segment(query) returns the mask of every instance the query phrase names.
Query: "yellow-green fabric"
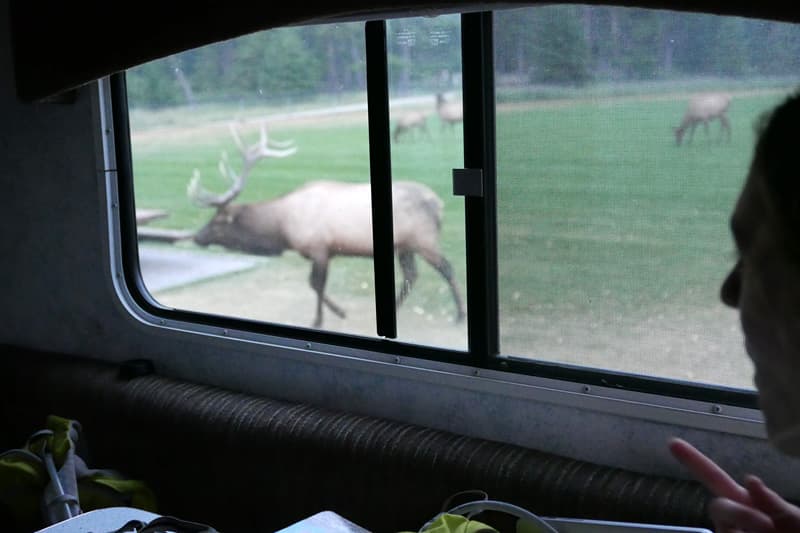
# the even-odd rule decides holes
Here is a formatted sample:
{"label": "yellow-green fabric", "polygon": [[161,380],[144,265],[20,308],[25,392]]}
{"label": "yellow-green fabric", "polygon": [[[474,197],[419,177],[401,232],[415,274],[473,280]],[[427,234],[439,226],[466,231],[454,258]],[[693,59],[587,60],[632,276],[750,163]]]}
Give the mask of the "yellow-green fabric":
{"label": "yellow-green fabric", "polygon": [[39,529],[42,524],[40,514],[40,502],[46,481],[47,475],[43,466],[37,457],[21,450],[13,450],[0,456],[0,520],[2,520],[4,530],[15,531],[33,531]]}
{"label": "yellow-green fabric", "polygon": [[152,512],[156,512],[156,499],[154,493],[143,481],[113,477],[113,473],[105,471],[101,474],[94,474],[78,479],[78,487],[81,509],[85,512],[101,508],[121,506],[138,508]]}
{"label": "yellow-green fabric", "polygon": [[54,415],[50,415],[46,418],[45,427],[48,433],[35,434],[29,440],[24,447],[36,455],[41,456],[45,450],[49,450],[53,457],[57,469],[62,467],[68,455],[74,448],[73,438],[76,438],[80,431],[80,426],[77,421],[71,420]]}
{"label": "yellow-green fabric", "polygon": [[[499,533],[497,530],[486,524],[478,521],[469,519],[461,515],[444,513],[439,516],[427,527],[422,531],[425,533]],[[418,532],[401,532],[399,533],[416,533]]]}
{"label": "yellow-green fabric", "polygon": [[[80,437],[82,428],[78,421],[50,414],[46,419],[44,428],[34,433],[23,447],[0,453],[0,520],[3,532],[32,531],[66,518],[60,514],[68,504],[72,515],[101,508],[122,506],[133,507],[156,513],[156,499],[154,493],[144,482],[126,478],[114,470],[90,470],[76,451],[76,444]],[[50,458],[64,493],[71,496],[66,504],[54,496],[56,492],[46,465]]]}
{"label": "yellow-green fabric", "polygon": [[[422,530],[422,533],[499,533],[496,529],[491,526],[479,521],[469,519],[462,515],[443,513],[434,520],[429,526]],[[515,529],[515,533],[549,533],[538,524],[526,519],[517,519]],[[398,533],[419,533],[417,532],[403,531]]]}

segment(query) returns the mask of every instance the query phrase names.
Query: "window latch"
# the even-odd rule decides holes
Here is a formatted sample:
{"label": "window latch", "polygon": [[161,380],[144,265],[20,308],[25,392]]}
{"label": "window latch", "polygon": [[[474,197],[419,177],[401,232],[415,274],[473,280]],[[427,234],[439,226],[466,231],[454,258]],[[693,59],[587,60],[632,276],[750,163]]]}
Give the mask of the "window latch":
{"label": "window latch", "polygon": [[483,197],[483,176],[482,169],[453,169],[453,194],[458,196]]}

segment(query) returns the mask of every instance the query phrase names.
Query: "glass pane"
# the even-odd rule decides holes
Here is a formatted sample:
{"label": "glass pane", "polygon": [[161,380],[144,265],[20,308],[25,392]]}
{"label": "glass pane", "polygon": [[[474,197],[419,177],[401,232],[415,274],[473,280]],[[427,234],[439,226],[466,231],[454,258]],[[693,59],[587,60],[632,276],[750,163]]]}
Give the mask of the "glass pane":
{"label": "glass pane", "polygon": [[398,340],[465,350],[467,342],[465,300],[466,280],[463,199],[452,195],[452,169],[463,167],[463,129],[462,125],[460,17],[456,14],[434,17],[394,19],[387,22],[387,42],[389,55],[390,115],[392,131],[392,172],[394,184],[394,215],[398,294],[403,300],[398,310]]}
{"label": "glass pane", "polygon": [[742,18],[601,6],[560,5],[500,11],[496,15],[496,49],[499,249],[501,350],[504,354],[646,375],[752,389],[752,374],[744,349],[736,312],[720,304],[718,288],[735,258],[727,222],[748,168],[754,142],[753,126],[761,114],[781,100],[797,83],[783,73],[796,72],[800,58],[800,33],[797,26]]}
{"label": "glass pane", "polygon": [[[145,286],[159,303],[177,309],[365,335],[375,335],[374,285],[371,249],[368,136],[363,22],[288,28],[262,32],[191,51],[133,69],[127,73],[136,207],[139,213],[140,263]],[[318,317],[318,291],[324,286],[325,301]]]}

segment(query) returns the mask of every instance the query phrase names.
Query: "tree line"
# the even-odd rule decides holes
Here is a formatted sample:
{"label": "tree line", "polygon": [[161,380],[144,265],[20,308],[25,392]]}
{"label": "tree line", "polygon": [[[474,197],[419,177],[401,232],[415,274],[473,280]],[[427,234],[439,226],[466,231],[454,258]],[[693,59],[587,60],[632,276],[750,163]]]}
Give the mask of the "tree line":
{"label": "tree line", "polygon": [[[580,5],[557,5],[496,11],[494,20],[495,70],[498,81],[522,85],[541,84],[579,86],[606,81],[666,80],[703,76],[740,78],[791,74],[800,71],[800,25],[744,18],[630,8]],[[128,92],[131,105],[152,107],[226,101],[290,103],[323,94],[333,96],[362,91],[366,89],[364,28],[361,22],[272,29],[193,50],[131,69],[127,74]],[[459,86],[461,68],[460,45],[460,18],[456,15],[388,20],[387,38],[391,91],[397,95],[418,91],[445,90]]]}

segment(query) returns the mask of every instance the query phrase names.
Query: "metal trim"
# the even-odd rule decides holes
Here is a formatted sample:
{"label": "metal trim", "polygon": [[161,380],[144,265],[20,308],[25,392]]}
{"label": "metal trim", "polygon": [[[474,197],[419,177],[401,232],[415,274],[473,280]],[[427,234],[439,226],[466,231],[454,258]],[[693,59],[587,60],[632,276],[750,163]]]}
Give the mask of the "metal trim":
{"label": "metal trim", "polygon": [[463,97],[464,117],[464,168],[483,169],[483,193],[481,197],[465,196],[466,239],[468,339],[469,352],[481,366],[488,366],[494,356],[499,355],[499,331],[497,283],[496,218],[495,109],[492,25],[492,12],[464,13],[461,18]]}

